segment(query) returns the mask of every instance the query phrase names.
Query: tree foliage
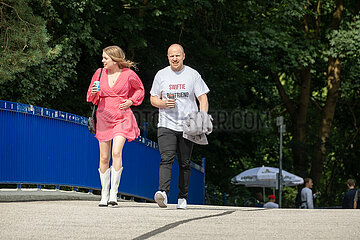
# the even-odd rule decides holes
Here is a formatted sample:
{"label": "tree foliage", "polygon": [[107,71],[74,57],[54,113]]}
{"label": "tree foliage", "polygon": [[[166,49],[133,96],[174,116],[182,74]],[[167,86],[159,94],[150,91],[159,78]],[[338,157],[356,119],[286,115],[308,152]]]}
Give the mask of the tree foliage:
{"label": "tree foliage", "polygon": [[35,66],[56,55],[56,50],[49,47],[48,42],[50,37],[46,28],[46,21],[42,18],[33,14],[32,8],[28,5],[28,1],[24,0],[8,0],[0,2],[0,24],[1,50],[0,65],[1,63],[0,76],[0,83],[5,83],[14,80],[16,73],[20,73],[25,71],[27,67]]}

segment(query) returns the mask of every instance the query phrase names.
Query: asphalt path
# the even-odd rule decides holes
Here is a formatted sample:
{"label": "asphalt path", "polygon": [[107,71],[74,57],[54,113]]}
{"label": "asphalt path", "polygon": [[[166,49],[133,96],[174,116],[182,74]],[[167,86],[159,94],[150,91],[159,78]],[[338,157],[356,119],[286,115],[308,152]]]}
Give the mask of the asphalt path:
{"label": "asphalt path", "polygon": [[305,210],[301,209],[271,209],[236,207],[200,205],[188,205],[188,210],[178,210],[174,204],[165,209],[160,208],[154,203],[141,203],[130,201],[121,201],[118,208],[101,208],[97,206],[98,202],[93,200],[62,200],[60,201],[35,201],[13,202],[0,202],[0,239],[268,239],[360,239],[360,210],[322,209]]}

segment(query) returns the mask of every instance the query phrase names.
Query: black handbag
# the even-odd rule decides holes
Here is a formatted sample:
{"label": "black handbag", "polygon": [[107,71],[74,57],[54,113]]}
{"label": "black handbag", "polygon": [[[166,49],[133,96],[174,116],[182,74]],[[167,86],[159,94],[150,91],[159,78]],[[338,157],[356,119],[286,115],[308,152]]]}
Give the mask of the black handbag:
{"label": "black handbag", "polygon": [[92,113],[90,117],[88,119],[88,129],[91,134],[95,134],[96,132],[96,113],[97,105],[94,104],[93,107]]}
{"label": "black handbag", "polygon": [[[91,116],[88,119],[88,129],[91,134],[95,134],[96,132],[96,123],[97,121],[96,116],[97,104],[93,104],[93,108]],[[102,71],[103,69],[101,68],[100,76],[99,77],[99,82],[101,77]]]}

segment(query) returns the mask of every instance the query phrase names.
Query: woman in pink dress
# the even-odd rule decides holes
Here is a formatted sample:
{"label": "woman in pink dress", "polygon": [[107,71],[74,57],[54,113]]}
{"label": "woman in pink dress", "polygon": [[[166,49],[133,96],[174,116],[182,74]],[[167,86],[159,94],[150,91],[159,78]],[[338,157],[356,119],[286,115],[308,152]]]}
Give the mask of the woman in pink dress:
{"label": "woman in pink dress", "polygon": [[[131,141],[138,137],[140,133],[135,117],[129,106],[140,105],[144,97],[144,88],[140,79],[134,71],[129,68],[134,66],[134,62],[126,60],[123,50],[117,46],[110,46],[103,49],[102,60],[104,67],[103,69],[98,69],[94,74],[87,93],[87,101],[98,105],[96,116],[97,116],[96,131],[95,137],[99,140],[100,156],[99,171],[102,188],[100,206],[117,206],[117,196],[122,170],[123,172],[122,161],[122,150],[126,140]],[[98,80],[102,70],[100,82],[100,91],[95,87],[94,82]],[[112,165],[109,169],[110,156],[110,152],[112,157]],[[109,192],[110,185],[111,181],[111,188]]]}

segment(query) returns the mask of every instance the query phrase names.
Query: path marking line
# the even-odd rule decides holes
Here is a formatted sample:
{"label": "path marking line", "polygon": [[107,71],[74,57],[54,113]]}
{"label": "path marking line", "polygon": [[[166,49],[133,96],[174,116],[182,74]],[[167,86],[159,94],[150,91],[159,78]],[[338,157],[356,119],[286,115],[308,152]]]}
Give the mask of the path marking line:
{"label": "path marking line", "polygon": [[210,215],[199,217],[188,219],[182,220],[177,222],[171,223],[159,228],[144,234],[140,236],[133,239],[134,240],[140,240],[147,239],[163,232],[167,231],[180,225],[186,223],[202,219],[216,217],[222,216],[234,213],[236,211],[227,211],[222,213],[211,215]]}

